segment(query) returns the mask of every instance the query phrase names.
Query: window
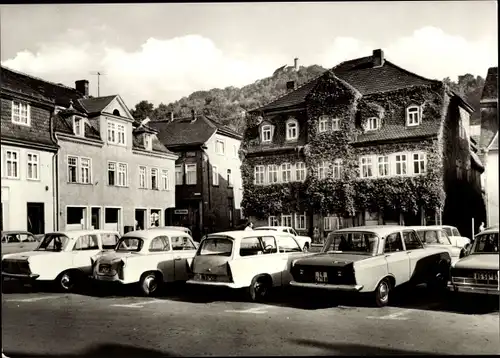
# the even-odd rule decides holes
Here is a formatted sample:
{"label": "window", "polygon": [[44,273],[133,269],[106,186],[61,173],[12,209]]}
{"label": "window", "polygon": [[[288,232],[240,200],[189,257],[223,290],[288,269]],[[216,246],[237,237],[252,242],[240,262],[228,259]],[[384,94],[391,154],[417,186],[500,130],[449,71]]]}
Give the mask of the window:
{"label": "window", "polygon": [[406,109],[406,120],[407,126],[416,126],[420,124],[421,118],[421,108],[418,106],[411,106]]}
{"label": "window", "polygon": [[117,234],[106,233],[105,234],[101,234],[102,244],[103,248],[106,249],[114,249],[119,240],[119,236],[115,235]]}
{"label": "window", "polygon": [[298,137],[298,122],[294,119],[290,119],[286,124],[286,140],[296,140]]}
{"label": "window", "polygon": [[426,170],[426,157],[424,153],[415,153],[412,155],[413,161],[413,173],[416,174],[424,174]]}
{"label": "window", "polygon": [[407,173],[407,158],[406,154],[399,154],[395,156],[396,162],[396,175],[406,175]]}
{"label": "window", "polygon": [[183,167],[180,165],[176,165],[175,170],[175,184],[178,185],[183,185]]}
{"label": "window", "polygon": [[7,172],[6,174],[7,178],[19,178],[19,153],[18,151],[10,150],[6,150],[5,155],[6,153],[6,162]]}
{"label": "window", "polygon": [[186,167],[186,184],[189,185],[195,185],[197,182],[197,171],[196,164],[187,164]]}
{"label": "window", "polygon": [[225,144],[223,140],[216,140],[216,153],[220,155],[224,155],[225,151]]}
{"label": "window", "polygon": [[327,175],[329,168],[329,162],[325,161],[323,161],[319,164],[318,169],[318,179],[324,179],[328,176]]}
{"label": "window", "polygon": [[289,236],[278,236],[277,239],[280,253],[281,252],[301,252],[302,250],[298,244],[293,237]]}
{"label": "window", "polygon": [[342,159],[336,159],[333,163],[333,178],[336,179],[341,179],[342,173]]}
{"label": "window", "polygon": [[277,252],[277,248],[275,238],[270,236],[264,237],[266,236],[262,237],[261,238],[264,249],[264,254],[272,253],[276,253]]}
{"label": "window", "polygon": [[192,242],[190,238],[184,236],[180,236],[178,237],[171,237],[172,246],[172,250],[176,251],[181,250],[195,250],[196,248]]}
{"label": "window", "polygon": [[279,222],[276,216],[269,216],[268,221],[268,225],[271,226],[279,226]]}
{"label": "window", "polygon": [[372,163],[372,159],[370,156],[360,157],[361,165],[361,171],[360,169],[361,176],[362,178],[366,178],[373,177]]}
{"label": "window", "polygon": [[329,117],[324,115],[323,115],[319,117],[319,125],[318,132],[320,133],[325,132],[329,130]]}
{"label": "window", "polygon": [[216,166],[212,166],[212,180],[213,186],[218,186],[219,184],[219,176],[218,167]]}
{"label": "window", "polygon": [[28,104],[16,101],[12,101],[12,122],[16,124],[18,124],[30,126],[30,107]]}
{"label": "window", "polygon": [[151,243],[149,249],[150,252],[157,252],[170,251],[170,247],[168,237],[166,236],[159,236],[155,238],[151,241]]}
{"label": "window", "polygon": [[158,169],[156,168],[151,168],[150,171],[151,185],[151,189],[156,190],[158,190]]}
{"label": "window", "polygon": [[295,177],[297,181],[304,181],[306,177],[306,167],[304,162],[297,162],[295,166],[295,172],[296,176]]}
{"label": "window", "polygon": [[338,217],[332,216],[327,216],[323,218],[324,228],[325,231],[333,231],[338,229],[339,227],[339,221]]}
{"label": "window", "polygon": [[125,125],[121,124],[118,124],[117,127],[118,140],[118,144],[126,145],[125,138]]}
{"label": "window", "polygon": [[78,179],[77,173],[77,169],[78,157],[70,156],[68,156],[68,182],[73,183],[77,183]]}
{"label": "window", "polygon": [[396,232],[396,233],[389,234],[386,238],[385,242],[384,251],[386,253],[402,251],[404,250],[403,247],[402,240],[400,232]]}
{"label": "window", "polygon": [[231,169],[227,169],[227,179],[228,187],[233,187],[233,182]]}
{"label": "window", "polygon": [[146,188],[146,170],[147,170],[145,166],[139,166],[139,188]]}
{"label": "window", "polygon": [[282,215],[281,220],[281,226],[287,226],[291,227],[292,225],[292,215]]}
{"label": "window", "polygon": [[338,118],[333,118],[332,121],[332,130],[335,131],[339,131],[340,129],[340,119]]}
{"label": "window", "polygon": [[262,127],[262,142],[271,142],[272,138],[272,126],[270,125],[265,125],[263,126]]}
{"label": "window", "polygon": [[80,118],[75,118],[74,121],[74,131],[75,135],[79,136],[83,136],[84,135],[84,131],[82,127],[83,127],[83,120]]}
{"label": "window", "polygon": [[277,183],[279,179],[278,177],[279,169],[278,165],[273,164],[268,166],[268,183],[270,184]]}
{"label": "window", "polygon": [[81,183],[87,184],[91,183],[91,160],[88,158],[80,158],[80,169]]}
{"label": "window", "polygon": [[285,183],[290,182],[291,180],[291,174],[292,172],[290,163],[285,163],[281,165],[282,182]]}
{"label": "window", "polygon": [[144,146],[146,150],[152,150],[152,139],[150,134],[144,134]]}
{"label": "window", "polygon": [[[295,214],[295,226],[297,230],[305,230],[306,228],[306,215],[305,213],[303,214],[298,214],[300,215]],[[290,224],[289,226],[291,226]],[[293,232],[292,233],[293,235]]]}
{"label": "window", "polygon": [[31,153],[27,153],[27,179],[32,180],[38,180],[39,178],[39,158],[38,154]]}
{"label": "window", "polygon": [[379,156],[378,159],[378,176],[381,177],[388,176],[389,174],[389,160],[388,156]]}
{"label": "window", "polygon": [[117,141],[116,127],[115,123],[111,122],[109,122],[107,123],[108,141],[110,143],[116,143]]}
{"label": "window", "polygon": [[116,179],[115,181],[116,173],[116,163],[114,162],[108,162],[108,185],[113,186],[115,185]]}
{"label": "window", "polygon": [[365,127],[365,130],[369,131],[372,130],[377,130],[379,127],[379,119],[376,117],[371,117],[367,119]]}
{"label": "window", "polygon": [[224,256],[228,257],[232,255],[233,242],[232,240],[220,237],[209,237],[203,240],[202,240],[198,254],[199,256],[210,255]]}
{"label": "window", "polygon": [[170,191],[170,183],[169,172],[167,169],[163,169],[162,172],[162,190],[168,191],[169,189]]}
{"label": "window", "polygon": [[264,180],[265,176],[264,177],[265,167],[262,165],[256,165],[254,171],[254,178],[255,184],[264,184]]}
{"label": "window", "polygon": [[128,175],[127,174],[128,170],[127,169],[127,164],[123,163],[118,163],[118,176],[117,185],[119,186],[123,186],[123,187],[127,186],[127,179]]}
{"label": "window", "polygon": [[261,243],[258,237],[246,237],[241,240],[240,245],[240,253],[239,251],[240,256],[249,256],[261,254],[263,253],[263,248]]}
{"label": "window", "polygon": [[99,249],[98,242],[98,237],[95,235],[83,235],[78,238],[73,249],[73,251],[87,250],[97,250]]}
{"label": "window", "polygon": [[412,231],[406,231],[404,232],[403,233],[403,238],[405,243],[406,249],[406,250],[410,250],[423,248],[423,247],[416,233]]}

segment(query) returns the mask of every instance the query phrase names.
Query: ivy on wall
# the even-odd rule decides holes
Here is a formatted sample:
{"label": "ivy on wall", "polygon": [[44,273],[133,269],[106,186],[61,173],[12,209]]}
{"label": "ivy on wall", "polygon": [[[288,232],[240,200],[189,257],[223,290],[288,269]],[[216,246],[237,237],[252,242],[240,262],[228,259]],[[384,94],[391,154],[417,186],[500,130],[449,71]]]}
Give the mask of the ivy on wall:
{"label": "ivy on wall", "polygon": [[[417,213],[420,207],[431,209],[442,208],[445,202],[443,159],[443,139],[441,135],[434,139],[396,143],[365,145],[353,144],[363,133],[362,122],[370,117],[384,118],[383,125],[396,122],[404,125],[406,108],[411,105],[423,106],[423,121],[432,121],[439,124],[443,123],[446,106],[442,84],[415,87],[362,97],[358,91],[328,71],[307,98],[307,117],[308,143],[302,152],[300,160],[296,154],[250,157],[246,156],[248,147],[259,133],[254,130],[258,124],[257,116],[249,116],[247,126],[240,151],[244,189],[242,205],[247,215],[251,215],[261,219],[287,212],[301,212],[308,209],[315,213],[336,213],[343,216],[353,216],[358,211],[368,210],[374,212],[400,208],[403,212]],[[403,151],[425,151],[427,155],[427,174],[417,176],[359,179],[359,156],[369,154],[385,155]],[[281,164],[285,162],[292,162],[305,161],[307,169],[307,180],[302,183],[275,184],[262,186],[254,186],[254,165]],[[332,163],[336,159],[342,159],[342,174],[340,179],[332,179],[331,174],[325,179],[319,180],[317,175],[318,165],[322,160]],[[321,114],[340,119],[340,130],[318,133],[318,120]]]}

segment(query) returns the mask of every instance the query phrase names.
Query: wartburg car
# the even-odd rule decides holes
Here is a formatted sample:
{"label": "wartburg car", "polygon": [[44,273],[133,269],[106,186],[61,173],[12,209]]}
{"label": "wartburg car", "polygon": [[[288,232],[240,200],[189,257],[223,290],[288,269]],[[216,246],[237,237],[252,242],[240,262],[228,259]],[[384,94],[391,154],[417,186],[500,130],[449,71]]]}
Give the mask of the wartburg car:
{"label": "wartburg car", "polygon": [[311,237],[298,235],[298,233],[292,227],[282,226],[263,226],[265,227],[260,227],[253,229],[256,230],[269,230],[283,232],[291,234],[296,240],[303,249],[304,252],[306,252],[310,249],[312,241]]}
{"label": "wartburg car", "polygon": [[469,238],[461,236],[461,235],[457,228],[452,226],[446,225],[436,225],[434,226],[428,226],[430,227],[434,227],[444,229],[447,234],[451,242],[454,246],[462,248],[467,249],[471,242]]}
{"label": "wartburg car", "polygon": [[307,288],[320,288],[329,290],[365,293],[371,294],[373,302],[380,307],[388,304],[390,291],[396,287],[409,282],[417,283],[427,283],[435,287],[445,288],[449,277],[451,258],[448,250],[440,248],[425,247],[414,230],[399,226],[367,226],[342,229],[329,234],[321,252],[312,256],[294,261],[291,272],[293,277],[292,286]]}
{"label": "wartburg car", "polygon": [[84,280],[92,274],[92,258],[97,256],[103,250],[113,249],[119,238],[119,233],[115,231],[101,230],[78,230],[76,231],[55,232],[45,234],[39,246],[33,251],[4,255],[2,259],[2,278],[6,277],[23,280],[38,281],[53,281],[61,291],[72,291]]}
{"label": "wartburg car", "polygon": [[463,258],[454,264],[451,270],[451,282],[448,287],[453,291],[458,292],[500,295],[499,268],[499,227],[485,230],[474,237],[475,239],[467,256]]}
{"label": "wartburg car", "polygon": [[191,236],[180,230],[155,228],[151,229],[128,232],[120,239],[114,251],[105,253],[97,258],[94,264],[93,278],[98,281],[113,282],[123,284],[137,284],[142,294],[148,296],[155,295],[159,290],[161,284],[169,282],[188,280],[188,267],[197,250]]}
{"label": "wartburg car", "polygon": [[249,231],[235,231],[210,234],[203,239],[192,263],[192,278],[187,282],[193,284],[224,287],[246,290],[247,296],[252,301],[264,301],[273,287],[288,285],[291,279],[290,270],[292,260],[306,255],[294,237],[288,233],[262,230],[251,230]]}
{"label": "wartburg car", "polygon": [[465,256],[465,249],[453,245],[450,239],[445,230],[438,227],[420,226],[410,226],[406,228],[414,229],[423,243],[427,247],[438,247],[446,249],[449,251],[452,260],[452,264],[457,261],[461,258]]}

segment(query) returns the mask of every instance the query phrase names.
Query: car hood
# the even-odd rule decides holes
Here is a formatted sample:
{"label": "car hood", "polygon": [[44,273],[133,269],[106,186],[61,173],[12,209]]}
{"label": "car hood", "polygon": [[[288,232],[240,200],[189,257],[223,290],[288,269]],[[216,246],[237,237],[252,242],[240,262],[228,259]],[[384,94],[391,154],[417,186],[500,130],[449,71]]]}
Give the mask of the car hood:
{"label": "car hood", "polygon": [[342,267],[357,261],[367,259],[373,256],[359,254],[339,253],[318,253],[295,261],[295,265],[312,266],[329,266]]}
{"label": "car hood", "polygon": [[39,250],[41,251],[28,251],[19,253],[7,254],[2,257],[2,261],[4,259],[23,260],[27,260],[32,257],[42,256],[47,257],[53,255],[57,255],[61,253],[62,252],[52,251],[45,251]]}
{"label": "car hood", "polygon": [[498,254],[473,254],[459,260],[454,267],[458,269],[488,269],[499,270],[499,258]]}

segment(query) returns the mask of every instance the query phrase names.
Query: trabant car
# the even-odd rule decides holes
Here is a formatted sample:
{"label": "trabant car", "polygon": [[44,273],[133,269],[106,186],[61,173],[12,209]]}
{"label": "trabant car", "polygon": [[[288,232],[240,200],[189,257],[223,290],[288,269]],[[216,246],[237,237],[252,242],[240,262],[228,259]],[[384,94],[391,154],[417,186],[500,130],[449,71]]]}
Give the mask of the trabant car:
{"label": "trabant car", "polygon": [[2,259],[2,277],[35,281],[53,281],[61,291],[72,291],[86,278],[92,274],[92,258],[96,256],[103,250],[113,249],[119,238],[119,233],[111,230],[78,230],[47,233],[34,251],[5,255]]}
{"label": "trabant car", "polygon": [[188,234],[192,237],[192,233],[190,229],[185,227],[179,226],[164,226],[160,227],[155,227],[150,229],[165,229],[176,230],[180,230]]}
{"label": "trabant car", "polygon": [[29,232],[20,230],[19,231],[14,230],[10,231],[1,231],[1,245],[2,255],[13,253],[17,253],[35,250],[39,244],[39,242],[33,234]]}
{"label": "trabant car", "polygon": [[466,257],[462,258],[451,267],[451,281],[448,286],[452,291],[457,292],[500,295],[499,266],[499,228],[487,229],[476,235],[473,243]]}
{"label": "trabant car", "polygon": [[114,251],[105,253],[97,258],[93,266],[93,278],[98,281],[111,282],[123,284],[138,284],[141,293],[146,296],[154,296],[158,291],[162,283],[188,280],[188,267],[196,252],[196,248],[191,236],[181,230],[173,229],[152,228],[152,229],[134,231],[126,233],[119,241]]}
{"label": "trabant car", "polygon": [[192,277],[187,283],[193,284],[224,287],[235,289],[245,289],[248,296],[252,301],[264,301],[273,287],[288,285],[291,279],[290,271],[291,261],[308,254],[302,252],[302,248],[293,236],[288,233],[274,231],[254,230],[246,231],[232,231],[209,234],[203,239],[191,265]]}
{"label": "trabant car", "polygon": [[429,283],[435,287],[445,288],[449,277],[451,258],[448,250],[440,248],[425,247],[414,230],[401,226],[364,226],[347,228],[335,231],[329,234],[323,247],[321,253],[305,258],[293,261],[291,273],[293,277],[292,286],[307,288],[320,288],[329,290],[368,293],[373,297],[372,301],[379,307],[387,305],[389,301],[389,293],[393,288],[409,282],[417,283]]}
{"label": "trabant car", "polygon": [[434,227],[444,229],[447,234],[451,242],[454,246],[462,248],[467,249],[471,242],[469,238],[461,236],[461,235],[457,228],[449,225],[434,225],[428,227]]}
{"label": "trabant car", "polygon": [[310,237],[306,236],[300,236],[292,227],[282,226],[262,226],[264,227],[260,227],[253,229],[256,230],[269,230],[283,232],[291,234],[296,240],[302,248],[304,252],[307,252],[311,246],[312,239]]}
{"label": "trabant car", "polygon": [[454,246],[448,236],[445,230],[437,227],[421,226],[407,226],[407,228],[414,229],[419,236],[424,246],[429,247],[440,247],[448,250],[451,256],[452,264],[457,261],[461,258],[465,256],[466,250],[462,248]]}

